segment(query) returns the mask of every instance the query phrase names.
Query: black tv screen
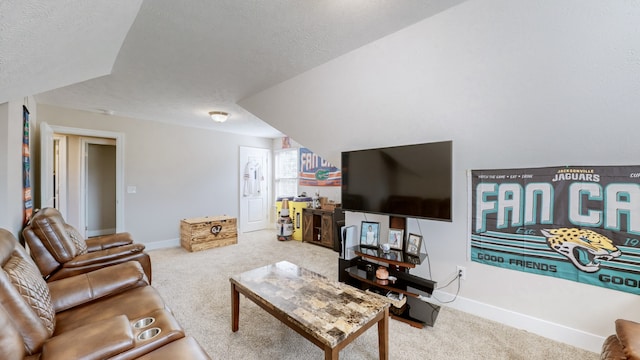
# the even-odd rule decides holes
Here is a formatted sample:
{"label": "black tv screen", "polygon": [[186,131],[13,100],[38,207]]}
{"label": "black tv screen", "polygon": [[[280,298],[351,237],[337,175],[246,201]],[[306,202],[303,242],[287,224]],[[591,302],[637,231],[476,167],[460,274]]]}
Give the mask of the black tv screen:
{"label": "black tv screen", "polygon": [[342,206],[344,210],[377,213],[400,216],[431,219],[451,222],[452,164],[452,141],[418,144],[342,152]]}

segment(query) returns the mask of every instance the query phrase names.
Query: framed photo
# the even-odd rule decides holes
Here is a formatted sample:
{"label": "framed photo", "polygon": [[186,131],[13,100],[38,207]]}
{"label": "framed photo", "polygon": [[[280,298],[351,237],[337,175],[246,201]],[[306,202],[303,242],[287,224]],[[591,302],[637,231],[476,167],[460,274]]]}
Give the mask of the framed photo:
{"label": "framed photo", "polygon": [[380,224],[378,222],[374,222],[362,221],[361,226],[360,246],[371,247],[378,247],[379,243]]}
{"label": "framed photo", "polygon": [[409,234],[409,235],[406,242],[405,253],[410,255],[419,256],[422,240],[422,236],[415,234]]}
{"label": "framed photo", "polygon": [[393,229],[389,229],[388,243],[391,249],[399,250],[403,250],[404,234],[404,229]]}

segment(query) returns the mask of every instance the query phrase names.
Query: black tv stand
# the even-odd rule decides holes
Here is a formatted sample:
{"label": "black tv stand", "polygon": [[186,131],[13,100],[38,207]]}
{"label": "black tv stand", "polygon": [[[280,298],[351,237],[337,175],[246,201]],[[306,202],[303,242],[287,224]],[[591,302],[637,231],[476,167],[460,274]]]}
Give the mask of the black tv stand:
{"label": "black tv stand", "polygon": [[[401,251],[393,250],[386,253],[379,249],[355,246],[345,250],[345,258],[339,258],[339,281],[344,282],[358,288],[382,294],[391,291],[395,293],[402,294],[406,297],[406,306],[401,309],[391,309],[390,316],[395,319],[409,324],[420,329],[425,326],[433,326],[441,307],[423,301],[420,297],[430,297],[436,286],[436,282],[410,274],[409,270],[422,263],[426,258],[426,254],[415,256],[409,255]],[[376,269],[380,266],[388,267],[389,275],[398,278],[394,283],[376,278]]]}

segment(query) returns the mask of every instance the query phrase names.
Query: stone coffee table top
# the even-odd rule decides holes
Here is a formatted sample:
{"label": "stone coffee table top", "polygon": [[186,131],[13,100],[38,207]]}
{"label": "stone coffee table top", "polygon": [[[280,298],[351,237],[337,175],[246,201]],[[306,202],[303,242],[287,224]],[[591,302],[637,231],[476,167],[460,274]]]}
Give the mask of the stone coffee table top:
{"label": "stone coffee table top", "polygon": [[330,347],[334,347],[350,335],[357,331],[379,314],[383,310],[389,306],[388,302],[376,296],[342,283],[329,280],[323,276],[286,261],[276,263],[255,269],[232,277],[230,281],[238,287],[246,289],[256,295],[257,300],[268,306],[276,309],[290,320],[299,323],[308,334]]}

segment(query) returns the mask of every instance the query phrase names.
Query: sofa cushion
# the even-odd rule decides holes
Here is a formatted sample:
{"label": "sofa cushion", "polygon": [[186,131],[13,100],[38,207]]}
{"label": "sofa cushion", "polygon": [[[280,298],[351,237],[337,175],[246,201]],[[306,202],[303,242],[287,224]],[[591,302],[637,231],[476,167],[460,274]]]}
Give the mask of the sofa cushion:
{"label": "sofa cushion", "polygon": [[84,240],[87,247],[88,252],[92,252],[125,245],[131,244],[133,243],[133,239],[130,233],[126,232],[121,232],[119,233],[111,234],[88,238]]}
{"label": "sofa cushion", "polygon": [[77,249],[73,242],[67,233],[64,220],[61,215],[56,209],[50,208],[46,208],[39,211],[32,217],[30,225],[33,230],[42,243],[58,262],[64,263],[74,258],[77,254]]}
{"label": "sofa cushion", "polygon": [[5,264],[4,269],[12,283],[24,299],[33,309],[49,332],[52,333],[55,327],[55,315],[52,304],[48,286],[41,276],[38,270],[33,264],[26,261],[18,256],[14,256]]}
{"label": "sofa cushion", "polygon": [[110,296],[138,287],[148,285],[146,278],[140,263],[134,261],[130,261],[125,263],[116,264],[112,266],[98,269],[90,272],[49,282],[48,284],[52,302],[55,312],[61,312],[77,306],[91,302],[97,299]]}
{"label": "sofa cushion", "polygon": [[624,353],[628,359],[635,360],[640,360],[640,323],[635,322],[623,319],[619,319],[615,321],[616,330],[616,334],[622,346]]}
{"label": "sofa cushion", "polygon": [[56,314],[56,328],[54,336],[87,324],[120,315],[125,315],[130,319],[138,319],[156,310],[165,309],[165,305],[163,300],[154,288],[150,286],[145,286],[132,289],[120,294],[105,298],[61,312]]}
{"label": "sofa cushion", "polygon": [[98,264],[98,265],[106,263],[119,263],[121,259],[132,256],[136,254],[142,253],[145,248],[143,244],[129,244],[118,247],[106,249],[79,255],[64,264],[63,267],[67,268],[84,267]]}
{"label": "sofa cushion", "polygon": [[81,255],[88,252],[87,245],[83,237],[78,230],[74,227],[70,225],[65,223],[64,227],[69,237],[76,248],[77,255]]}
{"label": "sofa cushion", "polygon": [[50,339],[44,344],[40,360],[59,359],[72,359],[97,360],[110,358],[133,348],[134,344],[133,332],[128,319],[123,315],[86,325]]}
{"label": "sofa cushion", "polygon": [[28,355],[38,354],[44,342],[50,337],[56,324],[50,294],[48,288],[28,254],[17,242],[14,236],[4,229],[0,229],[0,270],[0,303],[6,312],[11,316],[13,324],[23,339],[25,349]]}
{"label": "sofa cushion", "polygon": [[45,278],[49,276],[61,267],[61,263],[55,259],[49,251],[39,239],[31,227],[27,225],[23,230],[22,234],[25,241],[29,248],[31,257],[39,268],[40,272]]}

